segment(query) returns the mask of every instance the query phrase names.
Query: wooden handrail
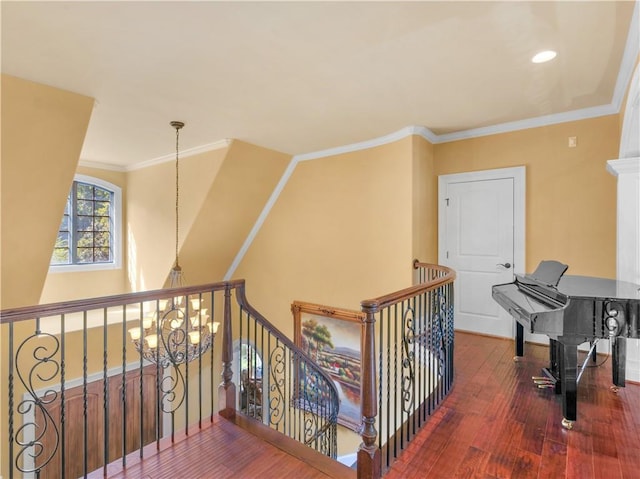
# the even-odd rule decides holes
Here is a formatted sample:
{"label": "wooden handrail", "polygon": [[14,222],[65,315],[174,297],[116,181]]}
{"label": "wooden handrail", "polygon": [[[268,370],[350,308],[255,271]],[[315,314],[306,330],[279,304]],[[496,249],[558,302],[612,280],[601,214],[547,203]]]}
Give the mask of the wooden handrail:
{"label": "wooden handrail", "polygon": [[414,268],[425,267],[445,272],[444,276],[413,286],[391,293],[372,299],[362,301],[361,304],[364,312],[369,311],[376,312],[384,308],[427,291],[433,290],[442,285],[452,281],[456,278],[456,274],[454,270],[445,266],[424,263],[420,263],[416,260],[414,263]]}
{"label": "wooden handrail", "polygon": [[24,320],[79,312],[127,305],[142,302],[163,299],[174,296],[180,296],[211,292],[237,288],[240,284],[244,284],[244,280],[232,280],[223,282],[213,283],[203,285],[129,293],[93,298],[14,308],[0,311],[0,324],[9,323]]}

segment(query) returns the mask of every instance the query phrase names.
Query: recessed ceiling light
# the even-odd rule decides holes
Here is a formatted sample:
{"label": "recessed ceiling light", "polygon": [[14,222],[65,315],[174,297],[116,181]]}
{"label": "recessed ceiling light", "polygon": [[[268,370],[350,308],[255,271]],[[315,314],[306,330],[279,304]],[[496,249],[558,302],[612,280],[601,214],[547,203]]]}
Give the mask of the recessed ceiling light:
{"label": "recessed ceiling light", "polygon": [[542,51],[533,56],[534,57],[530,60],[534,63],[543,63],[551,60],[555,58],[557,54],[557,52],[550,50],[545,50],[547,51]]}

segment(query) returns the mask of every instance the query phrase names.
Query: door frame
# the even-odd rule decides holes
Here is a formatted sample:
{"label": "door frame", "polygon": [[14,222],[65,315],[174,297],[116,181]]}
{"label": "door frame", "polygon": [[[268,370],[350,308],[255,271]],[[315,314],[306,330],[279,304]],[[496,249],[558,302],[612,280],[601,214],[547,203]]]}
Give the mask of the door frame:
{"label": "door frame", "polygon": [[514,242],[513,273],[523,274],[526,272],[525,257],[525,234],[526,212],[525,206],[526,196],[526,167],[522,166],[442,175],[438,175],[438,263],[444,265],[448,263],[446,256],[447,247],[446,220],[445,222],[446,194],[448,185],[453,183],[483,181],[505,179],[509,178],[513,180],[514,216],[513,220],[514,234]]}

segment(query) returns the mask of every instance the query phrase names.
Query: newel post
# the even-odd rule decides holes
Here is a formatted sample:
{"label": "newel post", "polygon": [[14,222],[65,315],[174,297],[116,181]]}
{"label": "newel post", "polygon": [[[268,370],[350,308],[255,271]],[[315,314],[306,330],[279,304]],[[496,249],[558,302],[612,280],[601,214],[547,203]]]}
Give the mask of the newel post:
{"label": "newel post", "polygon": [[376,417],[378,413],[376,383],[375,342],[375,314],[379,306],[374,302],[364,301],[361,308],[366,314],[361,348],[362,352],[361,373],[361,407],[362,425],[361,432],[362,442],[359,448],[357,458],[357,475],[358,479],[381,478],[381,455],[376,443],[378,434],[375,427]]}
{"label": "newel post", "polygon": [[231,419],[235,417],[236,407],[236,391],[235,384],[232,382],[233,372],[231,368],[232,364],[233,356],[232,327],[231,316],[231,289],[228,284],[225,291],[223,322],[222,369],[222,382],[218,388],[219,414],[224,417]]}

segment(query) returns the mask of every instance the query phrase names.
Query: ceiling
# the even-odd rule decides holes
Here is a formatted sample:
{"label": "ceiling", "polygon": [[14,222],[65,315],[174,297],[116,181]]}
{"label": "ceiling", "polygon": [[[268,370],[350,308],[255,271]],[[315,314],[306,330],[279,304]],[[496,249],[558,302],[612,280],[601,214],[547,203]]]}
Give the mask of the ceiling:
{"label": "ceiling", "polygon": [[[292,154],[304,154],[373,139],[410,126],[426,127],[436,142],[532,119],[550,121],[617,111],[638,53],[636,42],[627,39],[635,2],[163,2],[1,2],[2,72],[92,97],[96,100],[80,160],[126,169],[175,152],[175,135],[168,122],[178,119],[187,123],[180,136],[181,152],[233,138]],[[544,48],[558,50],[557,59],[545,64],[531,64],[530,57]]]}

